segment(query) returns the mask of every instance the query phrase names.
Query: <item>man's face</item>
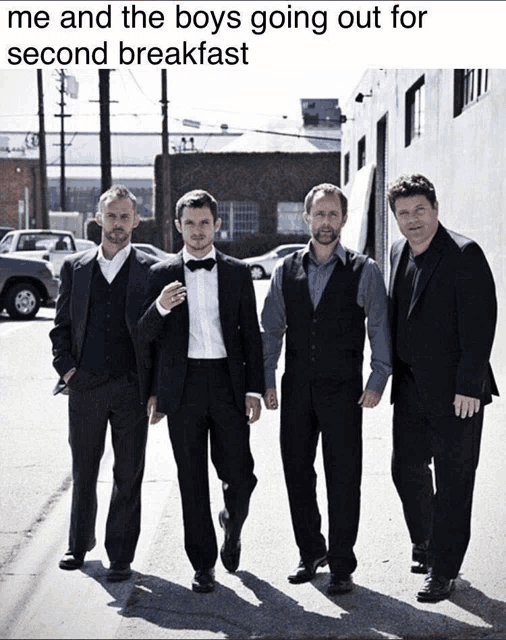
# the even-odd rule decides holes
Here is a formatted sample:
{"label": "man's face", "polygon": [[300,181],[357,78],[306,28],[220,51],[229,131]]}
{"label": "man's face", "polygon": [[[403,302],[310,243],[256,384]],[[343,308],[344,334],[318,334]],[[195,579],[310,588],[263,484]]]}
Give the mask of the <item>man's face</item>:
{"label": "man's face", "polygon": [[340,199],[338,195],[318,193],[313,200],[310,212],[304,214],[304,219],[309,228],[312,238],[318,243],[322,245],[329,245],[340,240],[341,231],[347,219],[346,215],[343,216]]}
{"label": "man's face", "polygon": [[211,248],[214,241],[214,235],[219,229],[221,225],[221,218],[214,221],[212,213],[209,207],[206,206],[201,208],[184,207],[182,214],[181,219],[176,219],[175,223],[177,230],[181,233],[185,245],[189,252],[198,257],[206,255]]}
{"label": "man's face", "polygon": [[102,239],[116,246],[122,248],[130,242],[133,230],[140,223],[139,218],[134,211],[133,203],[127,199],[117,199],[107,203],[104,213],[97,214],[97,222],[102,228]]}
{"label": "man's face", "polygon": [[407,239],[413,249],[419,248],[425,250],[429,245],[437,230],[438,224],[438,204],[436,200],[433,208],[426,196],[422,195],[416,195],[410,197],[398,198],[395,202],[395,217],[401,232]]}

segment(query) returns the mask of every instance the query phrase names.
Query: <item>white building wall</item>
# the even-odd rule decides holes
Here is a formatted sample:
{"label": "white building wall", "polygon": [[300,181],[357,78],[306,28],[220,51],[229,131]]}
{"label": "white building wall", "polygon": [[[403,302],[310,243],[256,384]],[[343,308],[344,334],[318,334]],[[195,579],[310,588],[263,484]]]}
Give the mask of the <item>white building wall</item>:
{"label": "white building wall", "polygon": [[[454,69],[370,69],[364,75],[343,110],[348,119],[342,130],[342,157],[350,151],[350,180],[346,185],[342,179],[343,188],[349,196],[357,169],[357,145],[360,138],[366,134],[366,162],[376,162],[376,123],[388,113],[387,185],[402,173],[421,172],[435,184],[439,202],[440,220],[446,226],[473,238],[481,245],[488,259],[496,281],[499,304],[499,321],[493,355],[494,366],[506,369],[506,70],[490,69],[488,80],[488,91],[476,101],[466,107],[459,116],[454,117]],[[405,146],[405,93],[423,74],[425,79],[425,126],[423,135]],[[400,235],[393,216],[389,210],[387,224],[389,245]],[[355,102],[355,96],[360,92],[364,94],[363,103]]]}

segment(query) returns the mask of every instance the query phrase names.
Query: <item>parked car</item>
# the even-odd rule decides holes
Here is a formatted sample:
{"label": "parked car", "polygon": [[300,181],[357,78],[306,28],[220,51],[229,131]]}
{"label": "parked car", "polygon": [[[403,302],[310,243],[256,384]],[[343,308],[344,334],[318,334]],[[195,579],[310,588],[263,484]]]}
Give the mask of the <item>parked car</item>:
{"label": "parked car", "polygon": [[246,258],[242,260],[249,266],[252,277],[255,280],[259,280],[271,276],[276,263],[282,258],[294,252],[299,249],[304,248],[307,244],[297,243],[292,244],[283,244],[260,256]]}
{"label": "parked car", "polygon": [[96,243],[90,240],[85,239],[81,239],[75,238],[76,251],[79,252],[98,247]]}
{"label": "parked car", "polygon": [[10,231],[14,230],[14,228],[9,226],[0,226],[0,240]]}
{"label": "parked car", "polygon": [[151,244],[147,243],[133,243],[133,246],[147,253],[160,259],[161,260],[165,260],[171,257],[176,254],[166,252]]}
{"label": "parked car", "polygon": [[36,315],[41,305],[52,303],[56,300],[58,293],[59,280],[55,277],[53,265],[48,261],[31,257],[27,258],[3,254],[0,258],[0,311],[5,309],[12,319],[31,319]]}
{"label": "parked car", "polygon": [[32,229],[22,229],[8,232],[0,242],[0,255],[8,254],[26,258],[31,258],[44,259],[50,261],[54,267],[55,275],[58,276],[63,262],[66,256],[75,253],[77,250],[73,233],[69,231]]}

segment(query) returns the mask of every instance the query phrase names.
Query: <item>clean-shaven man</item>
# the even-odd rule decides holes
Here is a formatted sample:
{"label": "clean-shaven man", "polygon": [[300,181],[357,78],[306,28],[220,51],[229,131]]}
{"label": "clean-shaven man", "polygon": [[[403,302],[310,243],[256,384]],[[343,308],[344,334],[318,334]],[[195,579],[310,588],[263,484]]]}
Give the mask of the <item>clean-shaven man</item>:
{"label": "clean-shaven man", "polygon": [[[493,276],[482,250],[476,242],[444,227],[439,221],[439,208],[434,185],[421,173],[398,177],[388,192],[389,203],[404,238],[394,243],[391,250],[390,306],[393,347],[392,401],[394,405],[392,470],[394,482],[402,502],[405,518],[413,546],[413,572],[428,574],[417,597],[421,601],[436,602],[447,598],[453,589],[469,542],[473,491],[479,454],[484,408],[498,392],[489,361],[496,327],[497,306]],[[434,464],[435,490],[430,465]]]}
{"label": "clean-shaven man", "polygon": [[175,225],[183,239],[184,247],[175,257],[152,268],[148,295],[144,313],[139,323],[139,330],[143,340],[153,346],[156,359],[153,393],[148,405],[167,415],[170,437],[177,466],[183,511],[185,548],[195,572],[191,588],[196,592],[207,593],[215,589],[216,536],[211,515],[208,472],[208,442],[212,460],[223,486],[224,508],[218,516],[225,535],[219,555],[226,569],[232,573],[238,568],[241,548],[240,534],[249,509],[250,497],[256,484],[249,442],[250,426],[260,417],[260,403],[264,388],[262,348],[253,284],[249,270],[245,264],[218,251],[214,245],[214,238],[221,225],[215,198],[204,190],[193,190],[181,197],[177,203]]}

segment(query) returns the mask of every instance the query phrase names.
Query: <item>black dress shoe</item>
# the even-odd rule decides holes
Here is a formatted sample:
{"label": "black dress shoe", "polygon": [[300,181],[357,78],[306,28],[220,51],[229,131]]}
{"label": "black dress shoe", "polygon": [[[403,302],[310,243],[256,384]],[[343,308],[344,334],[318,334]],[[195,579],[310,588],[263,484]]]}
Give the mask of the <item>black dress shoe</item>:
{"label": "black dress shoe", "polygon": [[449,597],[454,587],[454,580],[434,573],[430,570],[429,573],[425,579],[423,587],[417,594],[417,600],[421,602],[438,602]]}
{"label": "black dress shoe", "polygon": [[425,542],[420,544],[413,544],[412,549],[412,559],[411,572],[419,574],[426,574],[428,571],[427,556],[427,552],[428,544],[429,543]]}
{"label": "black dress shoe", "polygon": [[192,583],[192,590],[198,593],[209,593],[214,591],[215,587],[214,568],[206,570],[198,570],[195,574]]}
{"label": "black dress shoe", "polygon": [[225,568],[232,573],[236,571],[239,565],[241,549],[241,545],[240,536],[233,534],[229,525],[229,516],[228,511],[224,510],[219,513],[219,520],[220,526],[224,529],[225,535],[224,542],[220,551],[220,557]]}
{"label": "black dress shoe", "polygon": [[60,561],[59,564],[59,568],[65,570],[75,570],[80,568],[84,564],[85,553],[73,553],[72,551],[68,550]]}
{"label": "black dress shoe", "polygon": [[330,595],[334,595],[346,593],[352,591],[353,587],[353,582],[351,576],[345,576],[343,577],[333,573],[331,573],[330,577],[330,581],[326,592]]}
{"label": "black dress shoe", "polygon": [[109,582],[120,582],[128,579],[132,575],[132,571],[129,563],[122,563],[114,561],[113,560],[107,573],[106,580]]}
{"label": "black dress shoe", "polygon": [[318,567],[322,567],[327,565],[327,557],[323,556],[312,561],[307,561],[301,560],[296,570],[288,576],[288,581],[293,584],[299,584],[311,581],[315,576]]}

